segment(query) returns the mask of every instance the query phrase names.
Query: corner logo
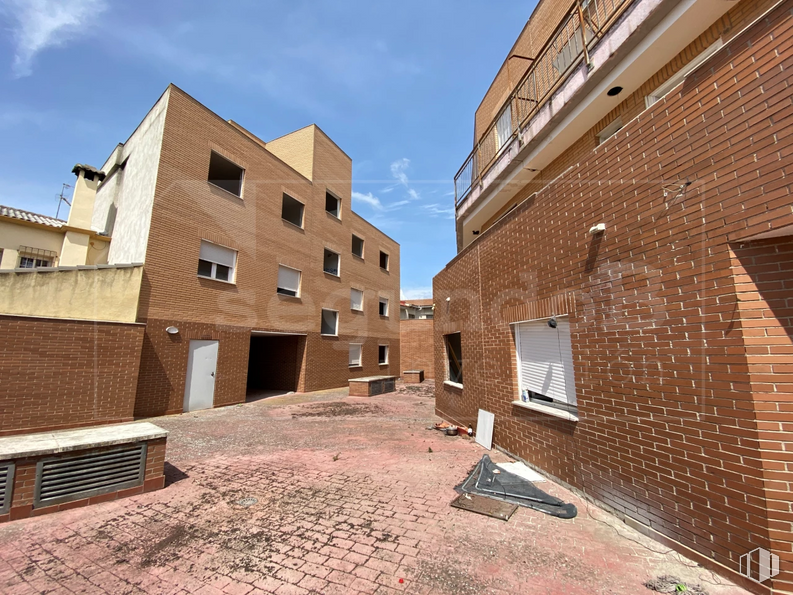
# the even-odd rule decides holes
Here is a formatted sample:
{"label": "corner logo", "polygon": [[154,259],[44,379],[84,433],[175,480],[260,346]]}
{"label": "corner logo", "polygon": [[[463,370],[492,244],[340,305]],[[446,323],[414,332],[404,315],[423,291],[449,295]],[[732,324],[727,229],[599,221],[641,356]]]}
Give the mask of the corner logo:
{"label": "corner logo", "polygon": [[739,572],[744,576],[756,582],[761,583],[779,574],[779,557],[762,548],[757,548],[739,557],[740,561]]}

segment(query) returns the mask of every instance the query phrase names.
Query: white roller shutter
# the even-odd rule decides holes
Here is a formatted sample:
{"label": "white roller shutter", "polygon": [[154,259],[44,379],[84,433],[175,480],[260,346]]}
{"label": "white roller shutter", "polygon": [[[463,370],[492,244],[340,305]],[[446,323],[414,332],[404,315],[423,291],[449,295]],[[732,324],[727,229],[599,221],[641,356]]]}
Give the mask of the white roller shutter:
{"label": "white roller shutter", "polygon": [[294,292],[295,296],[299,294],[301,272],[298,270],[283,266],[284,265],[279,265],[278,276],[278,288]]}
{"label": "white roller shutter", "polygon": [[572,405],[576,404],[572,357],[570,329],[568,319],[558,318],[556,329],[548,326],[547,319],[517,324],[517,350],[520,386],[521,391],[526,389],[553,399],[553,400]]}
{"label": "white roller shutter", "polygon": [[363,291],[357,289],[351,288],[351,309],[359,311],[363,309]]}
{"label": "white roller shutter", "polygon": [[226,247],[211,243],[206,241],[202,241],[200,249],[200,259],[229,267],[234,269],[235,263],[236,251]]}

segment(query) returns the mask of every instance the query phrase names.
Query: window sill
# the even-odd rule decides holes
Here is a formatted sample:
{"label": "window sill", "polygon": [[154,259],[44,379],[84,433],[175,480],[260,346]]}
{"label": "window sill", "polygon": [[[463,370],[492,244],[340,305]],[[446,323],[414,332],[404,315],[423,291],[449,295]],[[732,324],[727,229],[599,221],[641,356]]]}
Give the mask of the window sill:
{"label": "window sill", "polygon": [[285,300],[290,301],[302,302],[301,295],[293,296],[286,294],[276,292],[276,295],[280,298]]}
{"label": "window sill", "polygon": [[444,385],[448,386],[449,387],[461,390],[463,389],[463,384],[461,384],[449,381],[444,381]]}
{"label": "window sill", "polygon": [[363,314],[364,310],[362,309],[351,308],[351,312],[359,314]]}
{"label": "window sill", "polygon": [[305,228],[292,222],[282,217],[282,221],[287,224],[301,231],[305,232]]}
{"label": "window sill", "polygon": [[338,334],[327,334],[321,333],[322,338],[323,337],[327,337],[338,338]]}
{"label": "window sill", "polygon": [[364,367],[361,365],[363,364],[350,364],[349,367],[351,369],[356,369]]}
{"label": "window sill", "polygon": [[363,256],[360,256],[354,253],[352,253],[353,258],[354,258],[361,261],[361,262],[365,262],[365,260]]}
{"label": "window sill", "polygon": [[328,211],[326,211],[326,215],[335,220],[341,222],[341,218],[340,215],[335,215],[332,213]]}
{"label": "window sill", "polygon": [[573,413],[548,406],[532,402],[525,402],[518,400],[512,402],[512,405],[535,411],[570,421],[576,422],[579,421],[579,417]]}
{"label": "window sill", "polygon": [[236,285],[236,283],[231,281],[227,281],[201,275],[197,275],[197,278],[201,279],[215,282],[230,285]]}
{"label": "window sill", "polygon": [[208,185],[215,189],[219,190],[224,193],[239,200],[243,200],[242,195],[238,195],[233,192],[226,189],[218,185],[217,185],[210,181],[207,181]]}
{"label": "window sill", "polygon": [[390,364],[387,362],[383,362],[385,363],[379,363],[379,366],[387,366]]}
{"label": "window sill", "polygon": [[324,270],[324,274],[335,278],[340,278],[340,274],[334,273]]}

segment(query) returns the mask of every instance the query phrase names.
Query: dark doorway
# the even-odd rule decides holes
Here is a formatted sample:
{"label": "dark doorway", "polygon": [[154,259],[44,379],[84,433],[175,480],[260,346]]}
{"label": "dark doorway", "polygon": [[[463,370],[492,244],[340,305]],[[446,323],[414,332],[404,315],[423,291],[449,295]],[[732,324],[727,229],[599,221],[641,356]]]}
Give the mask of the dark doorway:
{"label": "dark doorway", "polygon": [[255,335],[251,337],[248,367],[247,388],[247,400],[254,400],[265,397],[297,390],[302,354],[305,348],[305,337],[296,335]]}

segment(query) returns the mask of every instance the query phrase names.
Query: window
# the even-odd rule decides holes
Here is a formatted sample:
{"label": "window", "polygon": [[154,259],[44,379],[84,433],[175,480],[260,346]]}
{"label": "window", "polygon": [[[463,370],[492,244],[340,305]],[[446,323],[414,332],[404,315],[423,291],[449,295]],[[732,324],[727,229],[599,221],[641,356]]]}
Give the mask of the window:
{"label": "window", "polygon": [[618,116],[612,123],[607,126],[597,134],[598,138],[598,144],[602,144],[604,142],[609,138],[618,132],[623,126],[621,116]]}
{"label": "window", "polygon": [[462,365],[463,361],[461,346],[461,332],[444,335],[444,340],[446,349],[447,361],[447,378],[449,382],[462,385],[463,381]]}
{"label": "window", "polygon": [[378,345],[378,361],[380,365],[384,365],[388,364],[388,359],[389,345]]}
{"label": "window", "polygon": [[201,243],[198,267],[198,276],[234,283],[237,252],[229,248],[216,244],[202,240]]}
{"label": "window", "polygon": [[364,240],[356,235],[352,235],[352,254],[363,259],[364,255]]}
{"label": "window", "polygon": [[385,298],[380,298],[379,301],[379,312],[380,316],[388,316],[389,304],[389,300]]}
{"label": "window", "polygon": [[30,268],[51,267],[51,261],[45,259],[30,257],[21,256],[20,259],[19,268]]}
{"label": "window", "polygon": [[496,139],[496,151],[500,150],[505,145],[512,135],[512,119],[511,104],[508,104],[506,108],[497,121],[495,129]]}
{"label": "window", "polygon": [[386,252],[380,251],[380,268],[385,270],[389,270],[389,256]]}
{"label": "window", "polygon": [[516,345],[520,399],[575,412],[576,400],[569,321],[565,318],[550,319],[520,323],[516,325]]}
{"label": "window", "polygon": [[322,309],[321,314],[321,335],[337,336],[338,332],[338,312],[333,310]]}
{"label": "window", "polygon": [[304,204],[298,201],[284,193],[282,201],[282,218],[292,224],[302,228],[303,224]]}
{"label": "window", "polygon": [[649,95],[645,99],[646,107],[648,108],[660,100],[667,94],[680,84],[689,74],[695,70],[711,56],[721,48],[724,43],[719,39],[687,64]]}
{"label": "window", "polygon": [[326,211],[335,217],[340,219],[340,200],[329,192],[326,192]]}
{"label": "window", "polygon": [[323,268],[324,272],[336,276],[340,276],[340,255],[326,248],[324,251],[324,255]]}
{"label": "window", "polygon": [[284,295],[296,297],[299,296],[300,291],[301,271],[279,264],[277,286],[277,293]]}
{"label": "window", "polygon": [[208,180],[210,183],[223,189],[239,197],[241,196],[243,175],[244,170],[221,155],[213,151],[210,157]]}
{"label": "window", "polygon": [[355,344],[351,343],[349,347],[349,367],[356,367],[361,366],[362,352],[362,344]]}
{"label": "window", "polygon": [[363,301],[364,295],[363,291],[351,287],[351,309],[357,311],[363,311]]}

